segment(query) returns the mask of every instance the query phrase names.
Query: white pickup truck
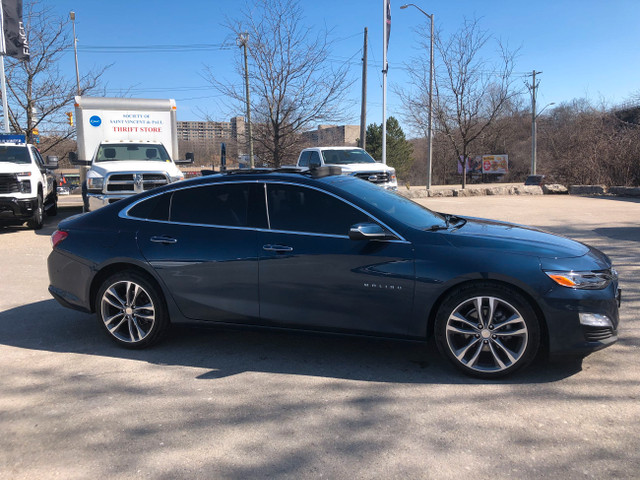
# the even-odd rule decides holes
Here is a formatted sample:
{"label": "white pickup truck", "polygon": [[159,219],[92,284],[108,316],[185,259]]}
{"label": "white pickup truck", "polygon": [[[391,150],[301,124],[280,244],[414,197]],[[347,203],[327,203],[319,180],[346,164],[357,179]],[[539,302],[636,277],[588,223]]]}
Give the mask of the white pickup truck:
{"label": "white pickup truck", "polygon": [[193,162],[193,153],[187,153],[185,160],[178,160],[176,107],[174,99],[142,99],[83,97],[77,96],[75,101],[78,153],[70,152],[69,157],[72,164],[91,166],[82,185],[82,191],[85,211],[90,211],[117,201],[128,196],[185,178],[176,164]]}
{"label": "white pickup truck", "polygon": [[57,215],[57,182],[52,170],[58,169],[58,157],[48,155],[46,162],[34,145],[27,144],[24,135],[1,134],[0,139],[0,219],[14,223],[22,223],[27,222],[28,226],[36,230],[42,228],[45,211],[49,216]]}
{"label": "white pickup truck", "polygon": [[299,167],[314,168],[324,166],[337,166],[341,168],[343,174],[355,176],[376,184],[384,188],[392,190],[397,190],[397,181],[395,169],[379,162],[378,162],[363,149],[354,147],[315,147],[302,150],[298,159],[297,166]]}

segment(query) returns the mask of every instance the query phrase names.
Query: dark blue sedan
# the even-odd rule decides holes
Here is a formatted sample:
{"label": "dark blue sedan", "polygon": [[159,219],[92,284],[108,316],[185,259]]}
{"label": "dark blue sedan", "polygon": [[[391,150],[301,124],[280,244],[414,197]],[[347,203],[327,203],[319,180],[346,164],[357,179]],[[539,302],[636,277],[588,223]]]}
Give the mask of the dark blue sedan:
{"label": "dark blue sedan", "polygon": [[231,172],[170,184],[63,221],[52,236],[53,250],[48,260],[51,294],[64,306],[95,313],[109,336],[124,347],[143,348],[159,340],[173,322],[198,321],[426,340],[433,335],[440,351],[465,373],[483,378],[501,377],[529,364],[541,348],[552,355],[585,355],[617,341],[619,294],[617,274],[606,255],[579,242],[523,226],[436,213],[363,180],[321,169],[303,173],[259,170]]}

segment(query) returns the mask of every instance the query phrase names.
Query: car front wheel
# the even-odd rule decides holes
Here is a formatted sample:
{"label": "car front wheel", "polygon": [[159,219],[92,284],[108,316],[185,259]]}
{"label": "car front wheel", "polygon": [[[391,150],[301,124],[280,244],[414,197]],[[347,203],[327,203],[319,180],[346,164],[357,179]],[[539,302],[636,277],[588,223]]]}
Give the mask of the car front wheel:
{"label": "car front wheel", "polygon": [[435,332],[439,350],[458,368],[468,375],[483,378],[498,378],[509,374],[529,364],[537,353],[540,343],[540,329],[537,316],[528,301],[515,290],[506,286],[487,284],[472,284],[454,290],[443,302],[436,317]]}
{"label": "car front wheel", "polygon": [[152,282],[135,272],[126,271],[112,275],[101,284],[96,297],[96,309],[99,320],[110,337],[120,345],[130,348],[144,348],[158,341],[163,335],[169,324],[168,314],[160,291]]}

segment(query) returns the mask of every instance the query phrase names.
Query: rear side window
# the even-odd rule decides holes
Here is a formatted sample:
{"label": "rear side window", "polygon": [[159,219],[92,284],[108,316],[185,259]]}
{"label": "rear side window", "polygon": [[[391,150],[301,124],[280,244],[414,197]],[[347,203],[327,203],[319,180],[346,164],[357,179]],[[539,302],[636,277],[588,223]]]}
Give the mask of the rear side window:
{"label": "rear side window", "polygon": [[357,223],[366,222],[374,222],[371,218],[359,210],[344,202],[328,194],[309,188],[300,186],[272,184],[267,186],[268,206],[271,229],[284,231],[316,233],[347,236],[351,226]]}
{"label": "rear side window", "polygon": [[135,218],[152,220],[167,221],[169,217],[169,207],[172,194],[171,192],[165,194],[154,196],[137,204],[128,211],[128,215]]}
{"label": "rear side window", "polygon": [[225,184],[221,185],[210,185],[174,191],[171,203],[169,220],[173,222],[208,225],[246,227],[248,224],[249,184]]}

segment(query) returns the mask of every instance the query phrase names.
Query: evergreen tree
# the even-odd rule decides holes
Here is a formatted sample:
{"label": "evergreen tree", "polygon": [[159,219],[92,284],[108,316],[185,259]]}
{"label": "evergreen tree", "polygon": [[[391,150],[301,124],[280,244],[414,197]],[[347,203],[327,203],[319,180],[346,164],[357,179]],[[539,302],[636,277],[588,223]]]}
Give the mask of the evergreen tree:
{"label": "evergreen tree", "polygon": [[[397,177],[403,177],[408,173],[413,161],[413,146],[406,139],[405,135],[396,118],[391,115],[387,120],[387,164],[396,169]],[[382,126],[374,123],[367,126],[366,137],[366,150],[378,161],[382,161]]]}

